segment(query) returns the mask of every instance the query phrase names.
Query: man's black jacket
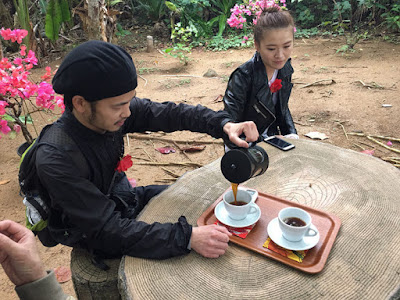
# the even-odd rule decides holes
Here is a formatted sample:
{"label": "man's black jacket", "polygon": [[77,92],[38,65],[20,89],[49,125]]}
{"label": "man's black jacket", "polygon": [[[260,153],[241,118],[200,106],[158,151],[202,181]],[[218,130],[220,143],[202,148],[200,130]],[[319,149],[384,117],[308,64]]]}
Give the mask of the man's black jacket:
{"label": "man's black jacket", "polygon": [[[166,258],[187,253],[191,232],[191,227],[183,216],[175,223],[157,223],[149,224],[135,220],[131,214],[127,214],[124,206],[112,197],[113,192],[110,188],[117,164],[123,153],[123,135],[130,132],[191,130],[197,132],[207,133],[219,139],[223,134],[222,128],[231,118],[225,111],[215,112],[202,106],[192,106],[170,102],[160,103],[134,97],[130,105],[131,115],[125,122],[120,131],[100,134],[87,128],[77,121],[71,112],[65,112],[62,117],[46,131],[42,139],[47,141],[39,146],[36,157],[36,165],[40,181],[47,191],[51,204],[51,212],[48,227],[51,236],[56,242],[70,246],[81,246],[100,251],[108,256],[126,255],[149,258]],[[125,200],[134,210],[135,198]],[[119,174],[116,182],[118,186],[120,178],[126,181],[126,177]],[[83,153],[83,161],[75,158]]]}
{"label": "man's black jacket", "polygon": [[225,109],[232,117],[236,122],[250,121],[254,121],[260,134],[267,130],[268,136],[279,134],[285,135],[292,133],[297,133],[293,121],[288,105],[289,99],[293,85],[291,82],[291,77],[294,72],[289,59],[282,69],[278,71],[277,79],[281,79],[282,88],[278,92],[278,100],[276,105],[273,104],[272,97],[268,84],[268,79],[264,64],[258,52],[248,61],[239,67],[231,74],[224,97],[224,103]]}

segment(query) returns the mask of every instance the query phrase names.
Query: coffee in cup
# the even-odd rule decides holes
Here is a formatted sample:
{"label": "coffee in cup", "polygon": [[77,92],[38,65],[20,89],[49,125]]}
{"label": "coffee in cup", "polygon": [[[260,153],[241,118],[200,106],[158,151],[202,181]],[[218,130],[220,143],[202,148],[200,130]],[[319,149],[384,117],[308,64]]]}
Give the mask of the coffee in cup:
{"label": "coffee in cup", "polygon": [[310,228],[312,222],[310,214],[304,210],[300,208],[296,207],[286,207],[279,212],[278,217],[279,222],[279,226],[282,232],[283,237],[289,241],[296,242],[302,240],[304,236],[316,236],[319,232],[315,229]]}
{"label": "coffee in cup", "polygon": [[229,217],[234,220],[241,220],[245,219],[248,214],[252,214],[257,213],[257,209],[252,196],[247,190],[237,189],[236,202],[235,201],[234,195],[232,190],[230,190],[223,195],[223,200],[225,209],[227,212]]}

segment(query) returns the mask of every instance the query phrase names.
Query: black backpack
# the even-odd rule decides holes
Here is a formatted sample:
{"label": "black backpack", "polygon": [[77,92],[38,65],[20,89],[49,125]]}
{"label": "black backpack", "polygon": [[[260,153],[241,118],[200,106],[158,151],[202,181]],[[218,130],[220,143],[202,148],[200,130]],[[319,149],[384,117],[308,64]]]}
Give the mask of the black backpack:
{"label": "black backpack", "polygon": [[[46,190],[41,183],[37,174],[36,163],[36,156],[37,150],[40,145],[46,144],[59,147],[70,147],[75,144],[65,131],[61,127],[57,122],[44,127],[37,139],[31,144],[24,143],[19,147],[18,152],[21,156],[19,172],[18,176],[20,188],[20,194],[24,197],[23,202],[26,207],[26,227],[33,231],[34,234],[37,235],[44,246],[51,247],[59,244],[51,236],[48,228],[48,224],[51,213],[50,199]],[[73,158],[82,169],[87,167],[87,162],[80,151],[75,151]],[[50,132],[46,135],[44,134]]]}
{"label": "black backpack", "polygon": [[[36,234],[47,227],[49,213],[49,209],[44,196],[44,189],[37,175],[36,168],[36,152],[39,145],[44,134],[51,125],[47,125],[42,131],[39,137],[33,141],[30,145],[26,143],[23,144],[19,147],[18,152],[21,156],[18,178],[20,187],[20,194],[25,197],[23,201],[26,207],[26,227],[32,230]],[[30,212],[35,213],[35,222],[30,216]]]}

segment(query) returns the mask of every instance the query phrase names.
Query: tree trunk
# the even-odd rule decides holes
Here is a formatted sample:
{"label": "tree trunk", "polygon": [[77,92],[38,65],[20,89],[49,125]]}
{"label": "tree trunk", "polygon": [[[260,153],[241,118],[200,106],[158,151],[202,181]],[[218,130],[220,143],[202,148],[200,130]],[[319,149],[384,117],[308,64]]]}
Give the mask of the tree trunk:
{"label": "tree trunk", "polygon": [[88,36],[90,40],[101,40],[101,32],[100,13],[100,8],[103,6],[99,3],[105,1],[103,0],[88,0]]}

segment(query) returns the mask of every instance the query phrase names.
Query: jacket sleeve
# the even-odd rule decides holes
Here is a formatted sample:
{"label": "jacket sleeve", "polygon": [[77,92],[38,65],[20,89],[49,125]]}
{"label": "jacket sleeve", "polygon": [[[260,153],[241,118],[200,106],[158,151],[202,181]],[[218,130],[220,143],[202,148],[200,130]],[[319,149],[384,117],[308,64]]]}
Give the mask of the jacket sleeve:
{"label": "jacket sleeve", "polygon": [[226,123],[232,120],[228,113],[221,111],[217,112],[200,105],[195,106],[184,104],[176,104],[172,102],[162,102],[164,103],[153,102],[148,99],[141,99],[136,97],[132,99],[130,106],[131,115],[126,121],[124,125],[123,132],[131,132],[160,131],[169,132],[181,130],[189,130],[195,132],[206,133],[216,138],[220,138],[224,136],[223,127]]}
{"label": "jacket sleeve", "polygon": [[244,114],[249,101],[251,97],[251,75],[240,69],[237,69],[231,74],[223,100],[224,102],[224,110],[230,114],[234,121],[239,122],[244,121]]}
{"label": "jacket sleeve", "polygon": [[15,290],[17,293],[20,300],[66,300],[72,300],[76,299],[71,296],[66,295],[63,291],[60,284],[57,282],[54,271],[48,271],[45,277],[30,283],[15,287]]}
{"label": "jacket sleeve", "polygon": [[82,243],[109,255],[127,255],[139,257],[160,259],[180,255],[189,252],[188,247],[192,229],[183,216],[175,223],[156,223],[150,224],[132,219],[122,217],[120,212],[115,210],[115,202],[102,193],[90,180],[79,174],[78,168],[66,152],[49,145],[42,145],[38,148],[36,163],[39,179],[47,191],[51,202],[51,209],[59,213],[60,219],[50,218],[49,227],[50,234],[57,242],[71,246],[77,243]]}

